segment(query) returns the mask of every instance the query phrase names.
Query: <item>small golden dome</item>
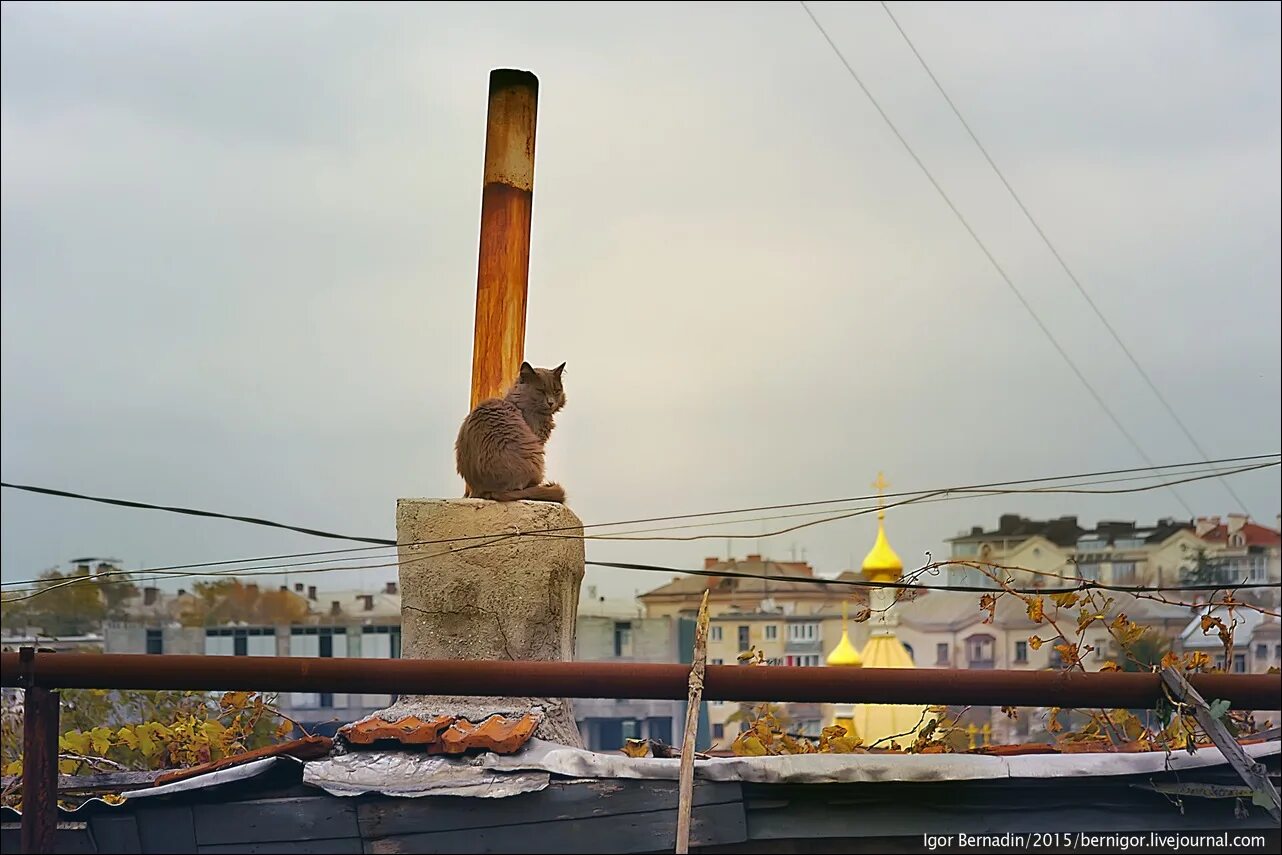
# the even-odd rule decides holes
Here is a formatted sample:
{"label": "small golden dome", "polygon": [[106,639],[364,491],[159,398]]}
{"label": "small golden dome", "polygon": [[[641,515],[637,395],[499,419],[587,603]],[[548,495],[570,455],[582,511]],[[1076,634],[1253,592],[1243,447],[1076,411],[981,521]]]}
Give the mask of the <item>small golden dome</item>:
{"label": "small golden dome", "polygon": [[862,574],[867,580],[875,582],[896,582],[903,576],[903,562],[890,545],[885,534],[883,519],[879,516],[877,537],[873,547],[867,555],[862,566]]}
{"label": "small golden dome", "polygon": [[847,631],[843,628],[842,636],[839,643],[828,655],[825,662],[829,666],[862,667],[862,659],[849,639]]}

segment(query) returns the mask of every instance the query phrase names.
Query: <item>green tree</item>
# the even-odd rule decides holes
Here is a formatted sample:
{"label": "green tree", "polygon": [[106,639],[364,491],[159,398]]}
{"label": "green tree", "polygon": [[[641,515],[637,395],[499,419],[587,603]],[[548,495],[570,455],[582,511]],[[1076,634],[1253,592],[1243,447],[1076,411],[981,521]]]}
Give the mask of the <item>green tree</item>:
{"label": "green tree", "polygon": [[87,567],[79,567],[66,573],[54,569],[41,573],[31,593],[5,598],[3,618],[6,624],[33,627],[47,635],[59,637],[85,634],[100,630],[104,619],[117,619],[124,616],[124,602],[137,594],[137,588],[127,575],[102,578]]}
{"label": "green tree", "polygon": [[1212,558],[1203,547],[1191,548],[1185,547],[1186,562],[1180,569],[1180,582],[1185,585],[1224,585],[1232,582],[1229,565],[1224,560]]}

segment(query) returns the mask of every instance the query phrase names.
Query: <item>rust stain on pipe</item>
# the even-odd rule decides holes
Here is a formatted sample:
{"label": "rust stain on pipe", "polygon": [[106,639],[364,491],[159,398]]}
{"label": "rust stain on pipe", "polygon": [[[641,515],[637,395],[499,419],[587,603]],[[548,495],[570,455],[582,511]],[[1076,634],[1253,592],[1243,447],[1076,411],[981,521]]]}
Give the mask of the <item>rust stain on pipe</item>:
{"label": "rust stain on pipe", "polygon": [[471,407],[485,399],[501,395],[515,381],[523,358],[528,284],[538,85],[537,78],[529,72],[501,69],[491,72],[488,109],[480,231],[471,395]]}
{"label": "rust stain on pipe", "polygon": [[[34,684],[47,688],[234,690],[253,688],[266,691],[380,693],[591,698],[685,699],[689,667],[673,664],[537,661],[317,659],[296,657],[246,658],[182,655],[148,656],[144,654],[44,654],[33,674]],[[705,700],[752,701],[1089,707],[1151,708],[1162,695],[1157,674],[1100,672],[861,669],[707,666],[704,696]],[[1194,674],[1189,681],[1206,697],[1229,700],[1234,709],[1273,709],[1282,693],[1282,675]],[[16,653],[0,654],[0,686],[23,686],[24,676]]]}

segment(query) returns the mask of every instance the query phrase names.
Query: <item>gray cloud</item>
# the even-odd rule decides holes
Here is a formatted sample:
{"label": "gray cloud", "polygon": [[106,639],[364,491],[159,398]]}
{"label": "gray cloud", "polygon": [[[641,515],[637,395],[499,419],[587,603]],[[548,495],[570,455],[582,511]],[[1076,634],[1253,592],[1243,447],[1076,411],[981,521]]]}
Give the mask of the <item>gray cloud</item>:
{"label": "gray cloud", "polygon": [[[491,67],[530,67],[542,79],[527,355],[540,364],[567,361],[571,402],[551,446],[551,466],[587,522],[863,494],[879,468],[904,489],[1139,465],[1137,456],[1089,399],[895,141],[795,4],[562,4],[5,6],[2,37],[3,465],[5,479],[251,513],[361,533],[390,534],[396,496],[458,494],[450,447],[467,398],[486,75]],[[894,4],[902,23],[1114,323],[1213,454],[1275,452],[1279,444],[1279,17],[1275,5]],[[876,5],[817,4],[816,11],[886,108],[1110,404],[1158,462],[1195,456],[1041,246]],[[78,554],[113,553],[132,564],[196,561],[325,547],[309,538],[8,494],[2,498],[4,578],[16,578]],[[941,538],[1007,510],[1145,519],[1185,512],[1167,491],[1120,498],[1043,497],[924,505],[892,516],[892,539],[908,561],[942,549]],[[838,571],[871,545],[871,520],[808,529],[760,546],[782,557],[795,544],[824,571]],[[683,544],[591,544],[593,557],[692,565],[724,541]],[[1269,520],[1279,507],[1276,473],[1237,479],[1252,510]],[[1223,488],[1210,483],[1181,489],[1200,514],[1232,510]],[[626,592],[656,581],[634,574],[609,583]]]}

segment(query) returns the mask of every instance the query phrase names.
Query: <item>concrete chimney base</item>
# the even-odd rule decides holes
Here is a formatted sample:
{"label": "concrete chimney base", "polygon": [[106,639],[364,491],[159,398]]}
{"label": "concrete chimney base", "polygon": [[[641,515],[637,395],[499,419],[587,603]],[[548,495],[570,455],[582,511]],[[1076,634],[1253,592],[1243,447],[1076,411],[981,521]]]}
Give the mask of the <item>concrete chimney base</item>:
{"label": "concrete chimney base", "polygon": [[[581,520],[562,504],[528,501],[504,502],[470,499],[399,499],[397,506],[397,533],[402,604],[402,657],[419,659],[572,660],[579,593],[584,571],[584,546]],[[539,720],[536,737],[577,748],[583,746],[568,698],[469,698],[446,696],[401,696],[393,706],[378,716],[392,720],[407,716],[458,715],[478,723],[494,713],[516,718],[532,711]],[[551,530],[558,536],[511,536],[516,534]]]}

